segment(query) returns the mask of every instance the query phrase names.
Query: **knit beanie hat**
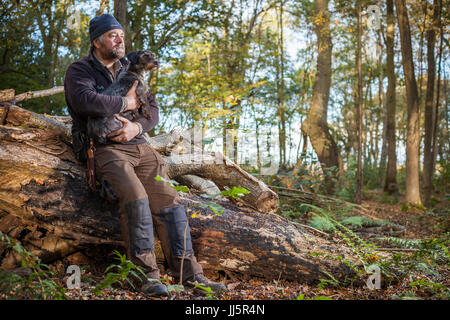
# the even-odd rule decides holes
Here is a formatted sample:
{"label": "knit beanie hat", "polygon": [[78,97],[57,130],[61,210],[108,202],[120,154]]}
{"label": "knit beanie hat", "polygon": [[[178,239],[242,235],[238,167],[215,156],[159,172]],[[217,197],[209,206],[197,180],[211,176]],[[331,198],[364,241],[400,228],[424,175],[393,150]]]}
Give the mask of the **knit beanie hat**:
{"label": "knit beanie hat", "polygon": [[103,14],[99,16],[97,16],[90,21],[89,30],[91,44],[93,42],[92,41],[106,32],[113,29],[119,29],[123,30],[122,26],[119,23],[112,15],[108,14]]}

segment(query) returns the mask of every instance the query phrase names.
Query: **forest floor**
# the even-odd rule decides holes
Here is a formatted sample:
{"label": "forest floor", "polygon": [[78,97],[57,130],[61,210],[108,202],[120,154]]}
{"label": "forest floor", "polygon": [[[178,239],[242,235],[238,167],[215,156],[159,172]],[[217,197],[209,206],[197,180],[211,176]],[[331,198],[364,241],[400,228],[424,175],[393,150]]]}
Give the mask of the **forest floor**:
{"label": "forest floor", "polygon": [[[281,274],[280,279],[271,281],[256,278],[232,277],[221,275],[205,274],[213,280],[225,282],[228,288],[228,292],[217,295],[204,295],[196,293],[191,289],[179,290],[169,275],[163,273],[162,277],[172,290],[170,296],[161,300],[202,300],[206,299],[229,300],[314,300],[318,299],[351,300],[427,299],[450,299],[450,272],[448,266],[448,252],[450,224],[448,209],[445,204],[428,211],[403,208],[401,202],[390,203],[374,196],[372,199],[363,201],[364,216],[388,222],[405,227],[404,232],[396,237],[405,241],[406,247],[379,245],[386,251],[378,252],[375,261],[389,270],[395,270],[395,275],[381,280],[381,288],[370,290],[364,281],[369,275],[365,274],[358,279],[344,283],[333,282],[328,279],[316,284],[308,284],[284,281]],[[94,287],[105,279],[105,270],[111,263],[117,263],[111,253],[114,248],[103,247],[104,256],[96,250],[95,259],[87,251],[74,254],[50,265],[50,270],[54,276],[54,282],[65,288],[67,279],[66,269],[70,264],[81,265],[81,288],[66,290],[65,298],[77,300],[145,300],[149,298],[135,290],[127,283],[120,285],[115,284],[99,293],[94,294]],[[295,221],[306,224],[310,221],[311,215],[296,216]],[[345,245],[344,241],[329,231],[329,239]],[[415,248],[408,244],[417,244],[420,238],[423,245]],[[6,299],[6,295],[0,293],[0,299]]]}

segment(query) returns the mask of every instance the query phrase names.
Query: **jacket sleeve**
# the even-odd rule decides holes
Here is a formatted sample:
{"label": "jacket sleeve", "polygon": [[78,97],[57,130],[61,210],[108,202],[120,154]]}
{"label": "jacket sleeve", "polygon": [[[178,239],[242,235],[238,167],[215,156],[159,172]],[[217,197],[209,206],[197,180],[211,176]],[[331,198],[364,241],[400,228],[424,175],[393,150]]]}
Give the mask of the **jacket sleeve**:
{"label": "jacket sleeve", "polygon": [[81,116],[90,116],[94,117],[109,116],[120,112],[122,107],[123,101],[121,96],[110,96],[97,93],[95,87],[96,79],[92,76],[91,71],[79,64],[74,63],[67,69],[64,86],[66,93],[66,98],[76,113],[77,113]]}
{"label": "jacket sleeve", "polygon": [[142,134],[146,133],[152,129],[158,124],[159,120],[159,109],[157,105],[156,100],[153,94],[149,93],[148,94],[148,99],[150,107],[150,112],[151,118],[150,120],[146,119],[143,115],[140,115],[135,121],[140,123],[142,127]]}

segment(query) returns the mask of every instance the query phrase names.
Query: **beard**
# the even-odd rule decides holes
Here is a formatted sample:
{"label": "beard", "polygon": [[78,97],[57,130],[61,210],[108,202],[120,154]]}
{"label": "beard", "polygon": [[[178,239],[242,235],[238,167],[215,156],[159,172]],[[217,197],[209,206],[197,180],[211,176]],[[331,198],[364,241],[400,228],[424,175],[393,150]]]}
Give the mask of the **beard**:
{"label": "beard", "polygon": [[125,48],[123,44],[117,46],[113,48],[112,49],[112,55],[116,56],[114,57],[120,59],[124,57],[125,55]]}
{"label": "beard", "polygon": [[106,60],[119,59],[123,58],[125,55],[125,48],[123,43],[122,43],[110,49],[108,49],[104,47],[101,48],[101,52],[102,58]]}

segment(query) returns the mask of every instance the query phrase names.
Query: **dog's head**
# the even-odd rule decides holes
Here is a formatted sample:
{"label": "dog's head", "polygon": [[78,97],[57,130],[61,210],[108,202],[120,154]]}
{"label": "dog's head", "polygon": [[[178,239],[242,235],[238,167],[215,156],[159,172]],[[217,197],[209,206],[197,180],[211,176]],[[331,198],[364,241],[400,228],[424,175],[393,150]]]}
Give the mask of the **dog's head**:
{"label": "dog's head", "polygon": [[159,62],[158,62],[154,53],[148,50],[144,50],[142,51],[135,51],[128,54],[127,58],[133,66],[134,65],[137,70],[147,71],[150,70],[155,69],[159,67]]}

